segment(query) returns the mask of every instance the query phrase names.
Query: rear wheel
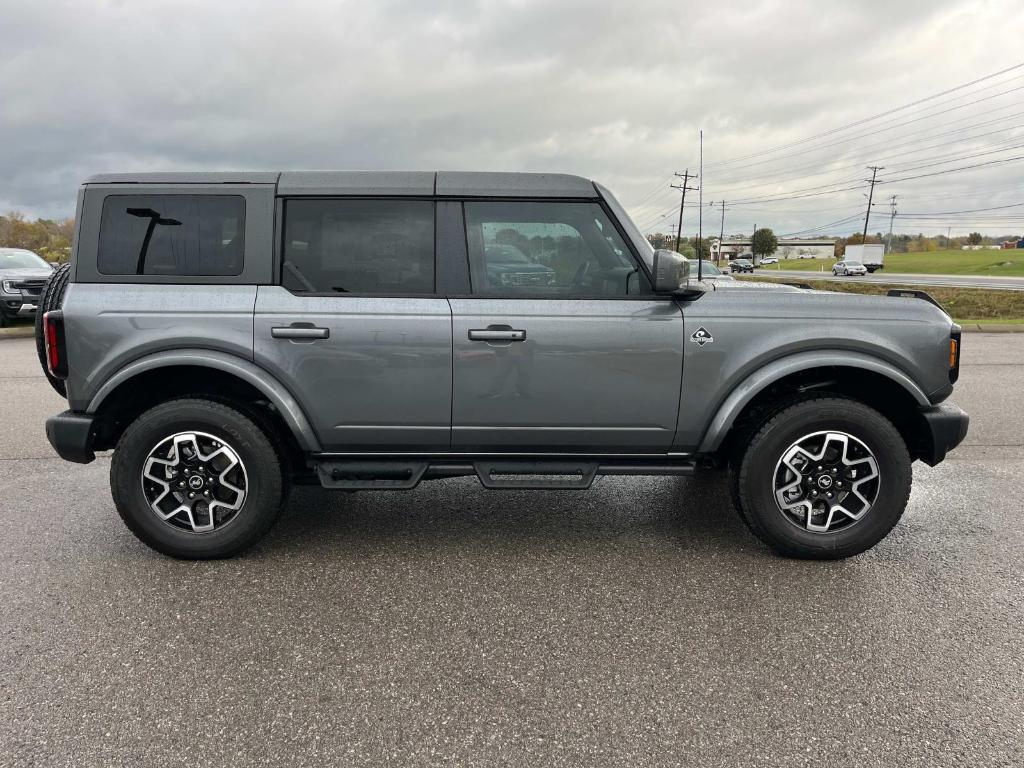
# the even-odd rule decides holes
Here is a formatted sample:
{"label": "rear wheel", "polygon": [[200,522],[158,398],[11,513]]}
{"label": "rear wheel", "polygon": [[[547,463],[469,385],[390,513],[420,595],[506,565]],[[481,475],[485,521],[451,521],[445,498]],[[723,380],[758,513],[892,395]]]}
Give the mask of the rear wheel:
{"label": "rear wheel", "polygon": [[166,402],[142,414],[125,432],[118,443],[111,463],[111,486],[116,508],[127,526],[143,543],[164,554],[179,558],[202,559],[228,557],[243,551],[263,537],[276,521],[283,503],[285,482],[279,457],[267,435],[249,418],[225,404],[199,399],[183,399]]}
{"label": "rear wheel", "polygon": [[800,558],[833,559],[856,555],[874,546],[896,525],[905,508],[911,488],[911,462],[905,443],[896,428],[884,416],[860,402],[838,397],[821,397],[800,402],[769,417],[747,445],[735,479],[735,489],[742,512],[752,531],[763,541],[781,554]]}

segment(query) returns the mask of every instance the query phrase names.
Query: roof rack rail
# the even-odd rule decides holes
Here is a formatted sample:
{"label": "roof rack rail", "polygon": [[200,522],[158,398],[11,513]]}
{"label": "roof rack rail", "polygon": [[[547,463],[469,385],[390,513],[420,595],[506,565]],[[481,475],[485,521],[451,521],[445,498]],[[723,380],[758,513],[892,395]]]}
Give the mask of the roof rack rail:
{"label": "roof rack rail", "polygon": [[897,288],[888,290],[886,295],[890,296],[906,298],[913,298],[925,300],[945,312],[945,308],[929,294],[925,291],[906,288]]}

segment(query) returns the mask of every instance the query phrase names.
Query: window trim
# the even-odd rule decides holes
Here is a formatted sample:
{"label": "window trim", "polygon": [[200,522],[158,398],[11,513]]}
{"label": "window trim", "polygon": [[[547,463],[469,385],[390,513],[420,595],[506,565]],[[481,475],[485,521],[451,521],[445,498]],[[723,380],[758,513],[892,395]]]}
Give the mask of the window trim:
{"label": "window trim", "polygon": [[[273,240],[268,240],[268,234],[273,232],[274,200],[274,185],[262,183],[150,183],[118,182],[114,183],[87,183],[80,188],[81,202],[77,210],[76,233],[72,259],[75,282],[89,284],[161,286],[254,286],[275,284],[272,265]],[[245,197],[245,253],[242,273],[233,276],[109,275],[98,272],[99,234],[103,204],[106,197],[118,195],[217,195],[240,196]]]}
{"label": "window trim", "polygon": [[[246,235],[248,202],[244,194],[174,193],[145,192],[135,193],[126,192],[104,195],[99,214],[99,227],[97,235],[96,273],[103,278],[119,278],[132,277],[201,279],[220,278],[239,278],[245,273],[246,261]],[[143,198],[146,197],[235,198],[241,201],[242,208],[240,233],[242,238],[241,249],[241,260],[237,272],[208,274],[204,273],[187,274],[179,273],[121,272],[106,272],[102,270],[100,261],[104,218],[106,207],[114,198]]]}
{"label": "window trim", "polygon": [[[398,298],[402,299],[413,298],[435,299],[447,297],[437,291],[438,285],[438,244],[437,197],[420,195],[401,196],[393,195],[298,195],[276,196],[275,222],[279,220],[275,240],[274,285],[282,288],[295,297],[324,298]],[[432,204],[433,248],[433,293],[407,293],[326,292],[296,291],[284,285],[283,277],[287,210],[287,204],[291,201],[337,201],[352,202],[363,201],[382,202],[386,201],[405,202],[428,202]]]}
{"label": "window trim", "polygon": [[[654,293],[652,275],[624,228],[603,197],[491,196],[468,197],[464,195],[343,195],[334,194],[306,195],[275,195],[274,236],[273,246],[274,252],[272,284],[282,288],[297,297],[344,299],[348,298],[453,299],[586,301],[674,301],[674,296]],[[645,290],[637,294],[623,295],[566,296],[507,294],[482,294],[446,291],[439,278],[441,259],[450,259],[452,255],[442,248],[452,233],[443,233],[438,225],[439,203],[458,203],[461,220],[462,259],[449,264],[452,272],[461,272],[466,285],[472,286],[465,212],[466,202],[588,203],[598,205],[612,224],[638,269],[646,278]],[[435,251],[435,292],[431,294],[383,294],[377,293],[297,292],[283,285],[285,209],[289,200],[307,200],[428,201],[434,203]]]}

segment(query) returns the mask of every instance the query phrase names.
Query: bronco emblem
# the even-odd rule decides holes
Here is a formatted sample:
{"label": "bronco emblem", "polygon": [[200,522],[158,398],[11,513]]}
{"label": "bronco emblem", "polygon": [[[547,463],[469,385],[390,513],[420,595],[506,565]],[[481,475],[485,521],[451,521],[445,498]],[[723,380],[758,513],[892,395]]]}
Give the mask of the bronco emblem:
{"label": "bronco emblem", "polygon": [[714,340],[711,334],[702,325],[690,336],[690,340],[702,347],[706,344],[714,342]]}

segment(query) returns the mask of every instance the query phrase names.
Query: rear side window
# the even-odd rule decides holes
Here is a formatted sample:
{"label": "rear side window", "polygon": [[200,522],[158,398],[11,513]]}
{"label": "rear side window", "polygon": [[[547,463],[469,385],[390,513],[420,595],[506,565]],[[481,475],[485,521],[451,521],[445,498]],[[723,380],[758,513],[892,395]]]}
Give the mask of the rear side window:
{"label": "rear side window", "polygon": [[97,267],[102,275],[212,276],[235,276],[242,272],[244,256],[245,201],[243,197],[230,195],[183,195],[112,195],[105,199],[101,218]]}
{"label": "rear side window", "polygon": [[393,295],[434,293],[434,207],[431,201],[375,200],[292,200],[285,202],[282,284],[291,291],[301,293],[348,293]]}

